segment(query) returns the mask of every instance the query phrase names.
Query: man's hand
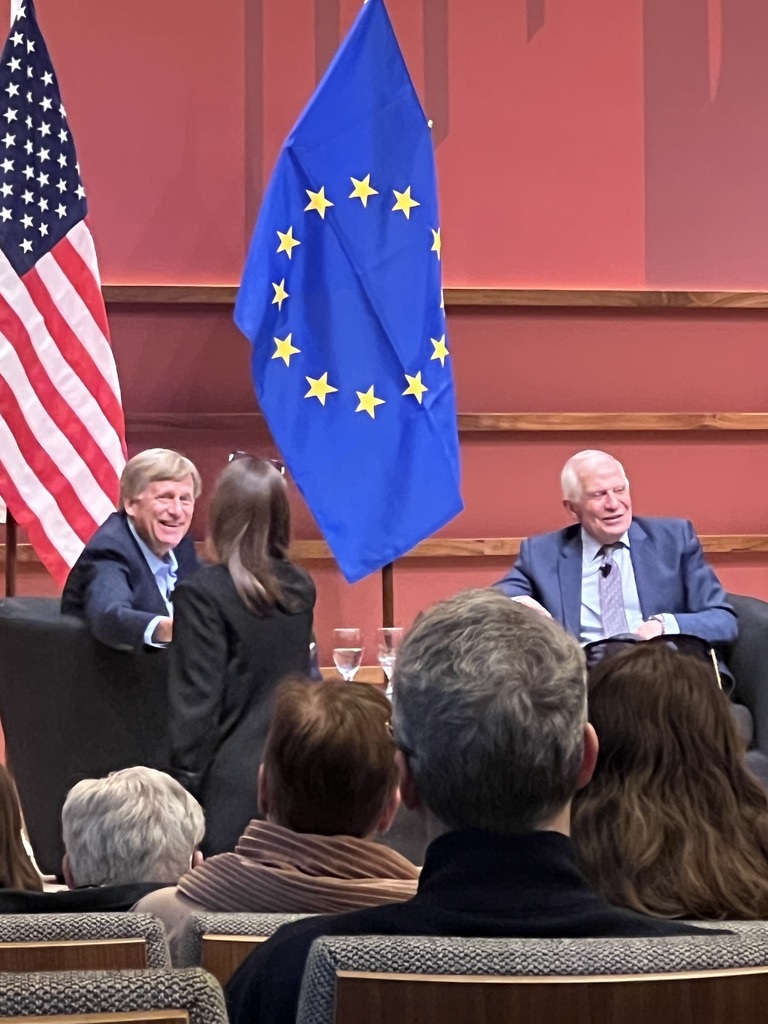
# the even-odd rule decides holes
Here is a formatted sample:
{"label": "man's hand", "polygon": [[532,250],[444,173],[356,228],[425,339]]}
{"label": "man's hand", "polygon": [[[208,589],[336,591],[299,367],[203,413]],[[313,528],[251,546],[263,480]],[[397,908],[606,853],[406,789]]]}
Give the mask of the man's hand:
{"label": "man's hand", "polygon": [[163,617],[158,622],[153,633],[152,638],[155,643],[170,643],[172,639],[173,619],[170,617]]}
{"label": "man's hand", "polygon": [[528,596],[518,596],[510,598],[516,602],[522,604],[542,614],[546,617],[551,618],[552,616],[544,606],[534,599]]}
{"label": "man's hand", "polygon": [[645,640],[661,635],[664,632],[663,623],[656,619],[652,619],[643,622],[636,631],[636,635]]}

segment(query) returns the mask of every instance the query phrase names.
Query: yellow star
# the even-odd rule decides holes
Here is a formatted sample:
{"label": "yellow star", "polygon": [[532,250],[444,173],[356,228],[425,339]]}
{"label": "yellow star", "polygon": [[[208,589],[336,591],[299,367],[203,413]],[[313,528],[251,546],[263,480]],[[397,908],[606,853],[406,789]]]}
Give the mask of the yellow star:
{"label": "yellow star", "polygon": [[363,206],[367,208],[367,201],[370,196],[379,194],[377,190],[373,189],[370,185],[370,173],[364,179],[360,180],[350,177],[350,179],[353,184],[354,188],[352,193],[350,193],[349,198],[359,198]]}
{"label": "yellow star", "polygon": [[439,339],[430,339],[434,347],[434,351],[431,357],[431,360],[440,359],[441,366],[444,366],[444,360],[450,354],[445,343],[445,334]]}
{"label": "yellow star", "polygon": [[310,389],[304,397],[307,398],[316,397],[324,407],[327,395],[338,390],[327,383],[328,372],[325,372],[320,378],[316,379],[307,376],[306,379],[310,386]]}
{"label": "yellow star", "polygon": [[384,404],[384,400],[377,398],[374,394],[374,387],[373,385],[364,393],[356,391],[359,400],[359,404],[356,409],[355,412],[367,411],[371,418],[375,418],[375,407],[381,404]]}
{"label": "yellow star", "polygon": [[284,278],[278,283],[272,283],[272,286],[275,290],[275,295],[271,304],[278,304],[278,309],[281,310],[282,302],[289,297],[289,293],[285,289],[285,280]]}
{"label": "yellow star", "polygon": [[430,251],[435,251],[439,261],[441,258],[441,228],[436,229],[438,230],[432,229],[433,239],[433,244]]}
{"label": "yellow star", "polygon": [[290,359],[291,355],[299,353],[301,351],[292,345],[292,333],[289,333],[284,340],[276,337],[273,339],[276,345],[276,350],[271,359],[282,358],[288,367],[290,364]]}
{"label": "yellow star", "polygon": [[405,375],[409,387],[401,394],[405,395],[413,395],[421,405],[423,393],[429,390],[422,382],[421,377],[421,370],[415,376]]}
{"label": "yellow star", "polygon": [[411,198],[411,186],[408,186],[404,192],[393,191],[396,198],[396,202],[392,209],[392,212],[399,210],[403,212],[407,219],[409,220],[411,208],[421,204]]}
{"label": "yellow star", "polygon": [[324,220],[326,209],[335,205],[325,197],[324,186],[317,192],[313,192],[309,189],[305,190],[310,198],[310,201],[304,209],[305,211],[316,210]]}
{"label": "yellow star", "polygon": [[279,253],[285,251],[290,259],[292,258],[292,249],[296,246],[302,243],[298,240],[293,238],[292,231],[292,226],[290,226],[286,232],[276,231],[280,239],[280,244],[276,252]]}

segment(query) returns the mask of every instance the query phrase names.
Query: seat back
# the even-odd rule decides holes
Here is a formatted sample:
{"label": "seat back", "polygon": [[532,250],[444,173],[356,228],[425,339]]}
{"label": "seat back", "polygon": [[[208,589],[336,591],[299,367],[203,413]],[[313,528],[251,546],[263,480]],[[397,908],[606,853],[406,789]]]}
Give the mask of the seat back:
{"label": "seat back", "polygon": [[[734,933],[669,937],[612,939],[456,938],[399,936],[326,937],[315,939],[307,961],[296,1024],[332,1024],[336,1006],[368,1022],[418,1020],[424,1024],[469,1021],[475,1024],[515,1020],[630,1020],[623,1013],[624,1004],[659,998],[659,1005],[677,1006],[675,1018],[665,1017],[671,1024],[698,1024],[701,1019],[731,1024],[742,1019],[741,984],[746,1002],[768,993],[768,924],[728,924]],[[672,976],[692,973],[690,993],[681,988],[597,988],[603,977],[642,976],[650,983],[655,975]],[[719,1003],[723,990],[716,984],[719,976],[741,971],[725,997],[736,1002]],[[572,990],[534,989],[533,978],[552,983],[557,978],[573,983]],[[607,1014],[612,1005],[623,1007],[614,1016],[574,1017],[583,1004]],[[686,1008],[688,998],[707,1008],[696,1018]],[[594,982],[595,994],[589,984],[574,985],[577,977]],[[650,1009],[644,1019],[663,1024]],[[527,980],[514,991],[513,978]],[[710,988],[692,988],[705,980]],[[440,1011],[433,1011],[433,1001],[439,1001]],[[434,977],[443,983],[428,987]],[[709,980],[704,973],[715,972]]]}
{"label": "seat back", "polygon": [[50,972],[17,974],[0,972],[0,1021],[26,1020],[31,1016],[43,1021],[109,1024],[162,1021],[166,1024],[229,1024],[222,991],[218,983],[203,970],[147,969],[148,970]]}
{"label": "seat back", "polygon": [[127,913],[0,915],[0,971],[56,971],[94,969],[159,968],[170,967],[170,958],[164,930],[160,922],[151,915]]}
{"label": "seat back", "polygon": [[68,789],[81,778],[102,776],[112,770],[139,764],[165,769],[169,763],[169,739],[167,731],[167,651],[159,650],[135,653],[112,650],[95,640],[81,620],[60,614],[57,598],[8,598],[0,602],[0,718],[5,733],[7,758],[15,777],[31,843],[42,872],[58,875],[63,855],[60,813]]}
{"label": "seat back", "polygon": [[175,960],[180,966],[194,966],[201,965],[208,970],[224,985],[232,974],[253,948],[284,924],[311,915],[299,914],[265,914],[200,911],[191,913],[185,924],[178,945],[178,954]]}

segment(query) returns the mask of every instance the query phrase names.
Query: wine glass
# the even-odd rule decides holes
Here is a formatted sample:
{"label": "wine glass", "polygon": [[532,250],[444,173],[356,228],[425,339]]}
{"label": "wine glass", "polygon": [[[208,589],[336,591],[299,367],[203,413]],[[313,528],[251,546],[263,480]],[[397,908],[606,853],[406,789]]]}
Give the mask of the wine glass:
{"label": "wine glass", "polygon": [[362,634],[360,628],[338,628],[333,631],[334,637],[333,660],[338,671],[345,681],[352,681],[360,666],[363,652]]}
{"label": "wine glass", "polygon": [[378,661],[384,672],[387,680],[386,695],[391,701],[393,693],[391,680],[398,648],[403,636],[403,627],[380,627],[377,632],[378,640]]}

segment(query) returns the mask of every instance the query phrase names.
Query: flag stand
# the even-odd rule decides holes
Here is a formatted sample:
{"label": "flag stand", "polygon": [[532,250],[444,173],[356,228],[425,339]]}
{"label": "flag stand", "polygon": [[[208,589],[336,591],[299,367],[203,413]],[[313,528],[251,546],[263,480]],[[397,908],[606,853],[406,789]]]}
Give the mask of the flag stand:
{"label": "flag stand", "polygon": [[5,597],[13,597],[16,593],[16,570],[17,548],[17,524],[11,513],[7,510],[5,529]]}
{"label": "flag stand", "polygon": [[391,562],[384,565],[381,571],[382,575],[382,607],[383,627],[394,627],[394,600],[393,575],[394,564]]}

